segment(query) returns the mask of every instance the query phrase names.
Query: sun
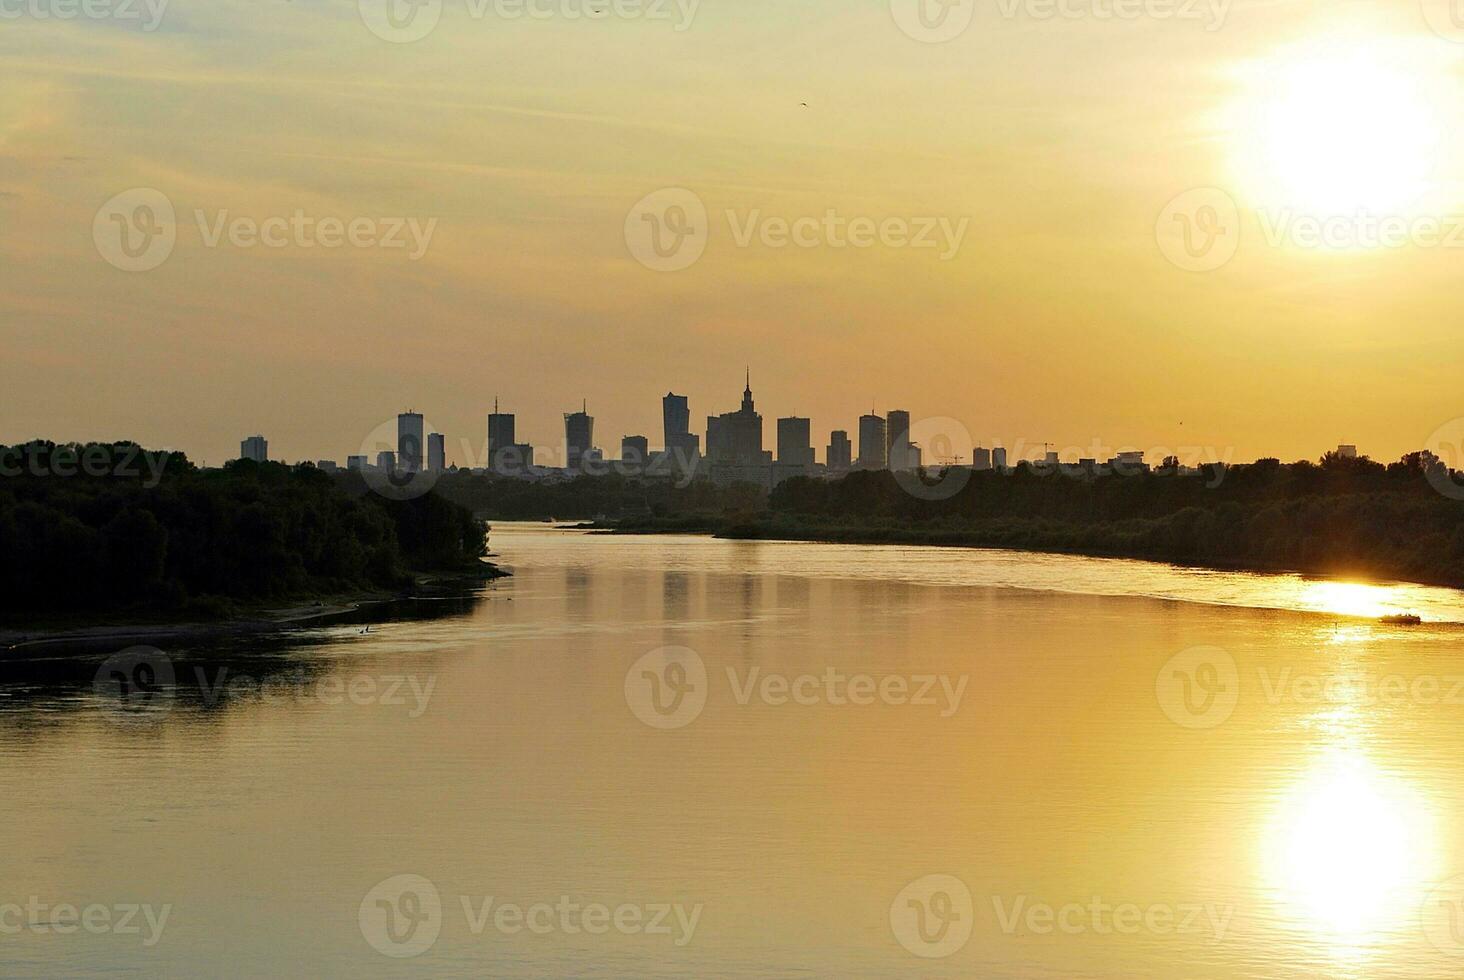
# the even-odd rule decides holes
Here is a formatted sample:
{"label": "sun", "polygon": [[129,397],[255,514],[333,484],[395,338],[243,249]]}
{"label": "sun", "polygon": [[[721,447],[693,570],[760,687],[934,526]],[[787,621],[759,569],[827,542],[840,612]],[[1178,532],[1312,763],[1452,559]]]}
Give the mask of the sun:
{"label": "sun", "polygon": [[1319,218],[1367,213],[1382,216],[1412,214],[1434,190],[1434,177],[1444,164],[1444,101],[1456,82],[1437,58],[1436,49],[1410,42],[1334,37],[1292,46],[1247,67],[1243,73],[1245,93],[1233,111],[1235,166],[1246,195],[1256,207],[1287,208]]}

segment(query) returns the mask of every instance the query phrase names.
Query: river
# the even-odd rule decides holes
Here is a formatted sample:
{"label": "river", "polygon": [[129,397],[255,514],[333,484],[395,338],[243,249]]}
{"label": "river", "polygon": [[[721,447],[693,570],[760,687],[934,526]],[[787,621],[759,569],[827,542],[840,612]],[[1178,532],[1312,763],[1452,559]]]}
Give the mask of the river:
{"label": "river", "polygon": [[[470,601],[420,604],[414,616],[173,649],[120,651],[110,659],[12,665],[0,681],[0,975],[93,976],[935,976],[1004,978],[1435,977],[1458,974],[1464,952],[1464,594],[1447,589],[1346,584],[1095,559],[966,550],[594,535],[537,525],[496,525],[492,545],[514,574]],[[1380,625],[1377,615],[1414,610],[1430,621],[1415,629]]]}

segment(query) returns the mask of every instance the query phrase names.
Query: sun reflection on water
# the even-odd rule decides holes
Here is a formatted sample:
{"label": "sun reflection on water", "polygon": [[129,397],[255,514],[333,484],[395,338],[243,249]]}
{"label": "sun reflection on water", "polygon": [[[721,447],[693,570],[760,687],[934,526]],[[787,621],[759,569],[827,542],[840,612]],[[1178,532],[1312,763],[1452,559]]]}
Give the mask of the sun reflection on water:
{"label": "sun reflection on water", "polygon": [[1330,753],[1284,794],[1266,834],[1266,865],[1273,887],[1291,916],[1335,954],[1350,959],[1378,944],[1385,935],[1407,927],[1420,906],[1434,862],[1435,826],[1429,803],[1410,783],[1379,770],[1365,754],[1354,749],[1339,749]]}
{"label": "sun reflection on water", "polygon": [[1422,596],[1417,594],[1417,587],[1404,584],[1376,584],[1330,581],[1306,582],[1297,598],[1302,609],[1368,618],[1378,618],[1389,615],[1415,612],[1422,600]]}

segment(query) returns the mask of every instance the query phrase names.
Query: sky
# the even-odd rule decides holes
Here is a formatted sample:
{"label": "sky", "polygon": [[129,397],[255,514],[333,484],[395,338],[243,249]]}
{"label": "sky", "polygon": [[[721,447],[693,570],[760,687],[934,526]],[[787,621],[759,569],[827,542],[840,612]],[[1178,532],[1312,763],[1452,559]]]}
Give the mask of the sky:
{"label": "sky", "polygon": [[[588,402],[599,444],[614,453],[625,433],[660,439],[660,396],[689,394],[694,422],[737,408],[747,367],[771,448],[777,416],[810,416],[820,460],[830,429],[856,430],[860,413],[905,408],[928,440],[1029,449],[1050,442],[1071,457],[1128,448],[1221,459],[1314,458],[1342,441],[1390,461],[1464,417],[1464,338],[1459,331],[1464,191],[1454,121],[1464,100],[1464,31],[1435,0],[974,0],[918,11],[915,0],[533,0],[536,17],[512,0],[399,1],[286,0],[89,0],[0,0],[0,441],[128,438],[216,463],[235,456],[243,436],[266,434],[273,459],[346,459],[401,410],[419,410],[459,464],[479,462],[495,397],[546,461],[563,444],[562,414]],[[1381,245],[1368,236],[1386,224],[1398,238]]]}

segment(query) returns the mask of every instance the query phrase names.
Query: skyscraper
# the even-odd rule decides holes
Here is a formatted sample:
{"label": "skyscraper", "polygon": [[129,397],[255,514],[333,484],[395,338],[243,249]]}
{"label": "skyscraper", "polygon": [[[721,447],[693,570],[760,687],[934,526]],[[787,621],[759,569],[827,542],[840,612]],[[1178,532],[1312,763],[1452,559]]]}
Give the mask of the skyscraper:
{"label": "skyscraper", "polygon": [[884,418],[874,414],[861,416],[859,423],[859,454],[857,462],[858,469],[877,470],[888,468],[888,452],[886,422]]}
{"label": "skyscraper", "polygon": [[797,417],[779,418],[777,424],[777,462],[782,465],[812,467],[814,463],[814,451],[811,446],[810,434],[811,424],[809,419]]}
{"label": "skyscraper", "polygon": [[428,437],[428,469],[434,472],[441,472],[446,470],[445,449],[445,436],[440,433],[431,433]]}
{"label": "skyscraper", "polygon": [[887,414],[886,455],[888,468],[897,471],[913,469],[909,447],[910,415],[908,411],[892,410]]}
{"label": "skyscraper", "polygon": [[490,468],[496,468],[495,459],[498,452],[515,444],[515,432],[516,418],[514,414],[499,413],[498,402],[495,397],[494,411],[488,416],[488,455]]}
{"label": "skyscraper", "polygon": [[488,456],[487,467],[492,474],[503,476],[528,476],[533,466],[533,446],[516,443],[516,418],[514,414],[503,413],[499,411],[498,401],[495,397],[494,411],[488,416]]}
{"label": "skyscraper", "polygon": [[826,451],[826,466],[830,472],[841,472],[848,471],[852,465],[852,446],[846,430],[832,430],[830,437],[830,441]]}
{"label": "skyscraper", "polygon": [[743,395],[741,407],[738,411],[708,418],[707,456],[715,464],[749,467],[764,465],[762,416],[756,412],[750,385],[749,373]]}
{"label": "skyscraper", "polygon": [[255,435],[241,441],[241,451],[240,458],[262,463],[268,461],[268,451],[267,440],[261,435]]}
{"label": "skyscraper", "polygon": [[425,440],[423,416],[410,411],[398,415],[398,430],[397,459],[403,472],[413,473],[421,471],[423,464],[423,456]]}
{"label": "skyscraper", "polygon": [[663,409],[664,449],[669,456],[673,467],[682,472],[688,471],[694,467],[701,448],[699,437],[690,432],[690,414],[688,397],[669,393],[663,399]]}
{"label": "skyscraper", "polygon": [[670,449],[682,437],[689,434],[690,416],[689,399],[685,396],[668,393],[663,399],[663,413],[664,447]]}
{"label": "skyscraper", "polygon": [[593,446],[593,434],[594,418],[587,414],[587,404],[579,413],[565,413],[566,453],[566,462],[569,469],[576,470],[581,469]]}

